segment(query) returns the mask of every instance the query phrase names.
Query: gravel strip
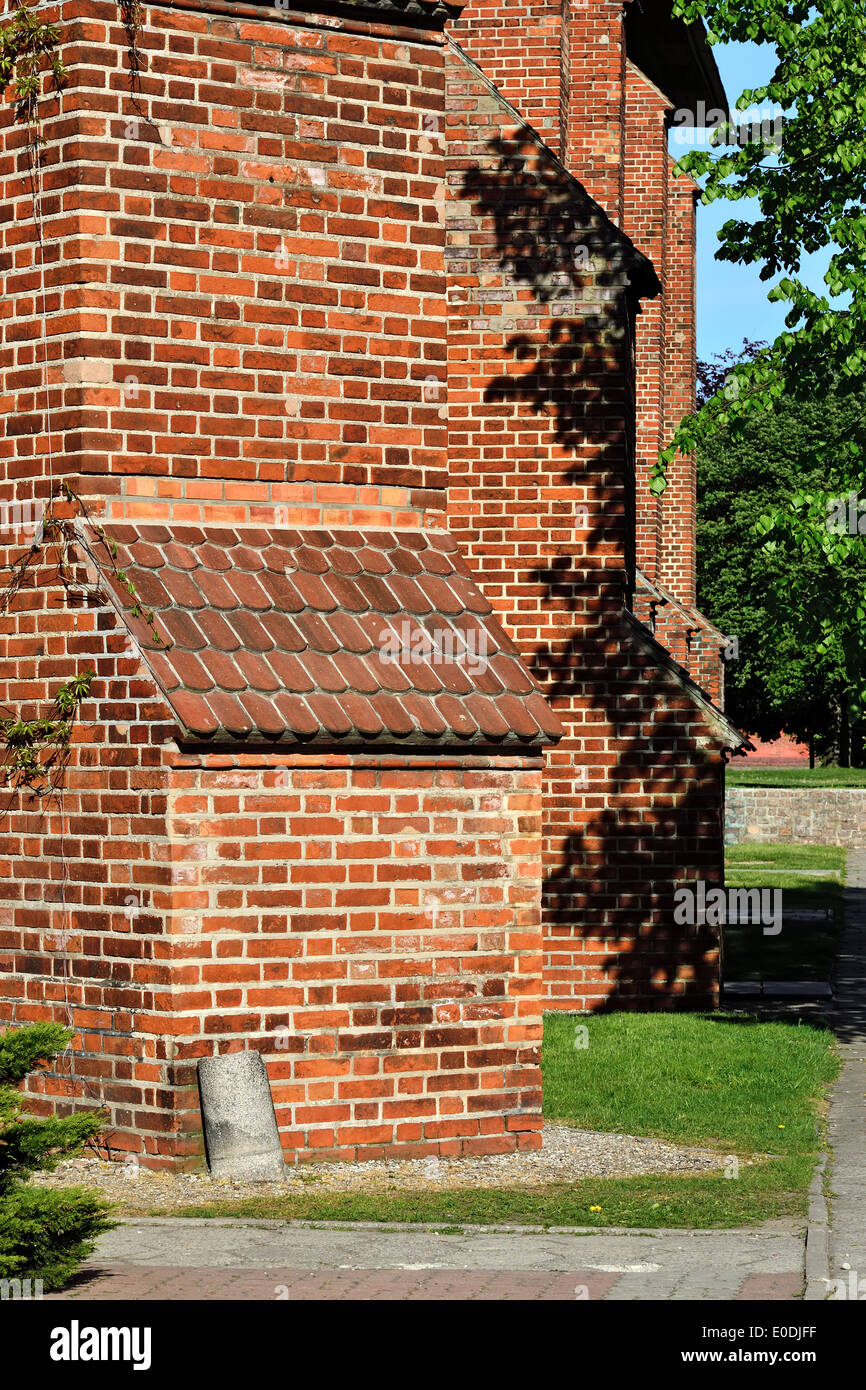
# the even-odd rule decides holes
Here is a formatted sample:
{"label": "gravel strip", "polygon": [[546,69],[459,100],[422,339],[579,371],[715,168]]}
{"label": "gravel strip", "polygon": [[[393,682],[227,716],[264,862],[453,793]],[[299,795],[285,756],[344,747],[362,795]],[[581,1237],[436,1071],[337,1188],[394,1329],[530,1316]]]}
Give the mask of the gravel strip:
{"label": "gravel strip", "polygon": [[708,1172],[723,1166],[727,1158],[716,1150],[676,1146],[653,1139],[578,1130],[563,1126],[545,1125],[541,1151],[470,1158],[452,1158],[304,1164],[290,1169],[284,1182],[252,1183],[211,1179],[207,1173],[165,1173],[139,1168],[133,1163],[109,1163],[91,1155],[63,1162],[52,1174],[41,1174],[37,1180],[48,1187],[63,1187],[80,1184],[97,1189],[131,1213],[251,1197],[349,1192],[426,1191],[478,1188],[528,1187],[577,1181],[586,1178]]}

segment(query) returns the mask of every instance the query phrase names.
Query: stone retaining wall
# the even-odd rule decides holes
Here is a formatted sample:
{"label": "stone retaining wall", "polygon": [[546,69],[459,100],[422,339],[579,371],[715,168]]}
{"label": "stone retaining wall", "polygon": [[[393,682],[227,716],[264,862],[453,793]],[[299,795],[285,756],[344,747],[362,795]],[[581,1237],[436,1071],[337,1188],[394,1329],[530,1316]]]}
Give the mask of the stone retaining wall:
{"label": "stone retaining wall", "polygon": [[737,786],[726,788],[725,815],[725,838],[728,845],[743,842],[784,842],[857,848],[866,846],[866,789],[830,788],[766,788]]}

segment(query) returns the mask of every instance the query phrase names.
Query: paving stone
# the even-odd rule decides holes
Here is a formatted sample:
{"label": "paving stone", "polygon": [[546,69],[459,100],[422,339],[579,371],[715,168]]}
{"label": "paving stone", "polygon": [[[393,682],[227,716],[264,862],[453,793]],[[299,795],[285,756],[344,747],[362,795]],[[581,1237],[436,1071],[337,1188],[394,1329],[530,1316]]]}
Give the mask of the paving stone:
{"label": "paving stone", "polygon": [[604,1230],[558,1232],[466,1227],[451,1234],[410,1227],[338,1226],[167,1218],[133,1221],[102,1237],[96,1255],[56,1300],[316,1300],[594,1300],[631,1301],[688,1300],[725,1301],[736,1298],[799,1299],[803,1284],[803,1239],[798,1224],[781,1221],[743,1230],[721,1231],[670,1230],[637,1232]]}
{"label": "paving stone", "polygon": [[833,992],[831,985],[826,982],[802,981],[763,981],[763,996],[827,999],[832,998]]}
{"label": "paving stone", "polygon": [[866,1295],[866,981],[863,974],[866,957],[866,850],[850,850],[847,865],[845,899],[846,926],[836,967],[836,1029],[843,1068],[831,1094],[828,1116],[830,1214],[829,1275],[832,1280],[854,1281]]}

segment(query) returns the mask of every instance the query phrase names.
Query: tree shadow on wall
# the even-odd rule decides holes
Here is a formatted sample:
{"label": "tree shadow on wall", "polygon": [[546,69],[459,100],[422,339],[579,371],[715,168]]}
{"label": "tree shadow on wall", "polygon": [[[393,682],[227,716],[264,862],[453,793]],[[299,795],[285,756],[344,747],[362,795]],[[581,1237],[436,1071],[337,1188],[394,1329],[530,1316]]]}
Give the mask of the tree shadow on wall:
{"label": "tree shadow on wall", "polygon": [[[490,407],[521,405],[549,423],[545,448],[554,441],[563,455],[554,467],[566,486],[593,490],[585,533],[533,568],[528,577],[550,610],[584,615],[578,625],[563,625],[563,641],[540,644],[524,655],[568,728],[571,704],[575,705],[574,735],[604,740],[613,763],[588,765],[575,802],[568,803],[569,767],[557,791],[557,769],[566,760],[579,766],[585,739],[551,753],[546,830],[565,844],[561,865],[545,874],[546,955],[570,962],[578,998],[585,993],[577,976],[586,943],[599,941],[592,973],[607,976],[609,992],[599,996],[599,1008],[705,1006],[712,987],[717,939],[713,928],[681,928],[673,924],[673,890],[687,879],[718,881],[722,869],[721,760],[691,744],[683,721],[682,692],[666,684],[652,653],[635,644],[622,610],[630,605],[627,555],[633,540],[634,403],[631,344],[638,297],[659,292],[654,271],[553,156],[523,128],[488,143],[489,158],[466,169],[461,192],[491,237],[496,257],[482,260],[479,270],[496,271],[518,300],[535,302],[528,329],[506,337],[506,350],[519,368],[488,380],[483,397]],[[502,498],[502,462],[490,465],[490,495]],[[682,993],[682,967],[692,971],[694,999]],[[482,548],[475,533],[473,554]]]}
{"label": "tree shadow on wall", "polygon": [[[647,259],[637,255],[595,202],[541,143],[523,126],[509,135],[497,136],[488,142],[489,155],[483,167],[474,164],[466,169],[460,196],[473,204],[476,214],[494,223],[499,267],[509,272],[515,280],[529,286],[540,303],[575,298],[575,292],[590,285],[594,277],[601,288],[618,287],[622,273],[635,258],[651,273]],[[595,270],[590,262],[596,259],[601,263]]]}
{"label": "tree shadow on wall", "polygon": [[[476,165],[466,169],[461,193],[483,220],[495,230],[496,266],[540,306],[537,315],[530,316],[535,332],[516,332],[507,339],[507,350],[526,370],[494,378],[485,387],[485,401],[494,404],[510,401],[529,405],[535,414],[551,416],[558,443],[568,450],[621,437],[619,429],[609,436],[604,424],[604,406],[614,407],[612,383],[629,340],[633,297],[640,287],[654,293],[658,286],[649,262],[632,248],[585,191],[524,128],[507,135],[489,141],[489,159],[483,168]],[[623,283],[632,280],[630,293],[623,296]]]}

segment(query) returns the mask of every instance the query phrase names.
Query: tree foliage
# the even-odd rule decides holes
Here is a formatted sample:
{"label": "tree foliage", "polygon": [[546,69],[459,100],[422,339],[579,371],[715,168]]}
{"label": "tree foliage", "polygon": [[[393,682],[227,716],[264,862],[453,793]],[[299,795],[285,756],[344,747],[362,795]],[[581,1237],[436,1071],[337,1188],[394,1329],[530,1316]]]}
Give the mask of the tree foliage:
{"label": "tree foliage", "polygon": [[[856,509],[864,476],[864,430],[861,422],[866,376],[866,0],[674,0],[674,12],[687,22],[705,19],[710,43],[750,42],[765,46],[773,62],[769,81],[738,96],[736,112],[769,112],[774,120],[751,123],[746,139],[736,116],[717,130],[711,148],[689,151],[678,165],[701,182],[703,202],[756,200],[755,217],[733,216],[719,231],[718,259],[758,267],[770,300],[786,306],[785,328],[771,344],[750,344],[738,362],[718,361],[705,377],[698,411],[684,420],[656,464],[650,487],[663,492],[667,466],[678,453],[700,453],[707,488],[701,544],[720,543],[712,499],[734,485],[738,531],[726,536],[737,564],[742,595],[704,599],[710,612],[730,630],[732,608],[754,625],[752,655],[733,678],[734,702],[751,709],[755,732],[785,713],[801,729],[814,726],[814,707],[826,707],[823,732],[835,719],[837,752],[846,761],[852,724],[857,744],[866,706],[866,574],[860,525],[832,525],[841,497],[851,495]],[[802,278],[804,256],[822,252],[828,263],[822,293]],[[729,562],[704,554],[709,569]]]}
{"label": "tree foliage", "polygon": [[[703,182],[702,201],[757,199],[759,214],[754,220],[732,218],[722,226],[718,258],[759,267],[762,279],[773,282],[767,298],[788,305],[784,331],[772,343],[731,369],[726,386],[683,422],[656,467],[651,486],[656,493],[664,490],[666,468],[678,451],[690,453],[722,429],[737,431],[784,396],[799,401],[859,391],[866,369],[866,0],[674,0],[674,12],[688,22],[705,19],[711,43],[754,41],[776,55],[773,73],[764,85],[740,94],[737,111],[767,105],[781,113],[781,143],[759,137],[735,144],[732,124],[719,127],[715,149],[689,151],[678,166]],[[853,434],[828,440],[818,434],[814,457],[848,463],[849,472],[861,466],[860,442]],[[830,254],[825,293],[814,292],[801,277],[803,255],[824,250]]]}
{"label": "tree foliage", "polygon": [[43,23],[22,0],[9,21],[0,28],[0,89],[4,89],[11,84],[14,92],[17,119],[31,127],[38,126],[38,102],[42,92],[42,71],[47,68],[50,82],[57,91],[62,90],[67,81],[67,73],[58,48],[59,30],[55,25]]}
{"label": "tree foliage", "polygon": [[[863,437],[866,390],[858,396],[833,393],[826,400],[802,402],[785,396],[738,432],[719,430],[698,451],[698,596],[700,605],[728,632],[739,637],[739,660],[727,666],[727,710],[741,727],[764,738],[775,738],[783,729],[804,740],[814,738],[818,752],[847,761],[852,751],[859,762],[863,718],[866,650],[859,638],[866,581],[866,550],[862,535],[848,532],[849,519],[866,528],[866,518],[844,490],[831,495],[824,465],[815,459],[814,440],[821,432],[828,438]],[[699,374],[705,392],[730,369],[735,354],[728,353],[714,363],[700,363]],[[809,522],[806,543],[796,531],[801,521]],[[745,356],[760,345],[744,344]],[[837,524],[843,510],[845,530]]]}

